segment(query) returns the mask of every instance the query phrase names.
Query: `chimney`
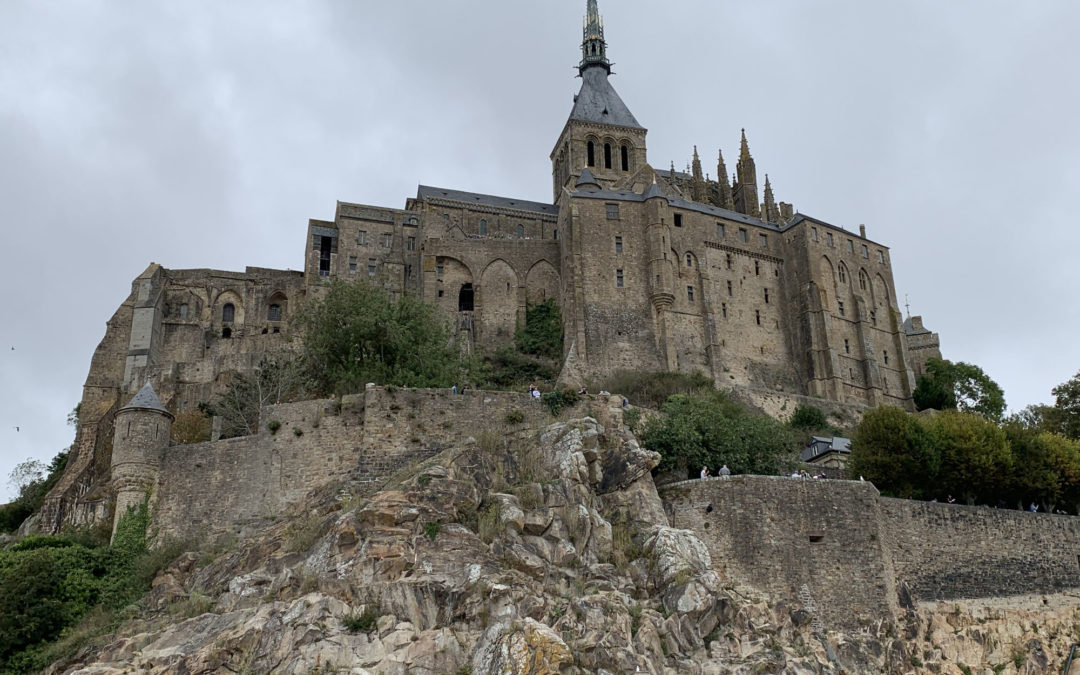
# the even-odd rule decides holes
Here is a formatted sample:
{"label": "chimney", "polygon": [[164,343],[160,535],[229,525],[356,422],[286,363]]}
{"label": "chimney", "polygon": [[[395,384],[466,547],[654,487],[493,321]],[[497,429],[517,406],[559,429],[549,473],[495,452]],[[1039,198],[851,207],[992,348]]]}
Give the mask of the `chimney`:
{"label": "chimney", "polygon": [[860,233],[860,237],[864,238],[865,240],[866,236],[866,228],[864,224],[860,224],[859,229]]}

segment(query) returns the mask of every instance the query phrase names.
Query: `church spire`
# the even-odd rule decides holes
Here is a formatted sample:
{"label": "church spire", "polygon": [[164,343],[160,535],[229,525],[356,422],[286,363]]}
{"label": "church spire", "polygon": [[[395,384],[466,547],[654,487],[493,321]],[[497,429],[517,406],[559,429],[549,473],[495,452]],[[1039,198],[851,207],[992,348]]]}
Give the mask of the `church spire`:
{"label": "church spire", "polygon": [[728,178],[727,170],[722,153],[721,149],[719,153],[717,170],[719,187],[719,207],[733,211],[734,207],[731,184]]}
{"label": "church spire", "polygon": [[583,29],[582,60],[579,66],[579,73],[584,73],[590,66],[600,66],[610,73],[610,63],[606,56],[606,43],[604,39],[603,23],[600,17],[596,0],[587,0],[587,15],[585,19]]}
{"label": "church spire", "polygon": [[692,200],[701,203],[706,203],[706,185],[703,177],[701,164],[696,145],[694,147],[692,165]]}
{"label": "church spire", "polygon": [[764,193],[763,218],[768,222],[776,224],[781,224],[781,215],[776,203],[768,174],[765,177]]}
{"label": "church spire", "polygon": [[760,206],[757,197],[756,166],[750,153],[744,128],[741,135],[740,154],[736,167],[737,180],[733,190],[733,199],[736,211],[756,218],[761,216]]}

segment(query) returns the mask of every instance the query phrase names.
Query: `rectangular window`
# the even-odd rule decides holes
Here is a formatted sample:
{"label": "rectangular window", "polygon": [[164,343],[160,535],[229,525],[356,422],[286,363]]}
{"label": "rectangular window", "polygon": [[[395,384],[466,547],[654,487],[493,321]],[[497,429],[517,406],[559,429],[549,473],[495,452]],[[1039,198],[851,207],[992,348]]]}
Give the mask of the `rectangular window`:
{"label": "rectangular window", "polygon": [[883,350],[883,354],[884,362],[887,366],[889,362],[889,356],[887,350]]}
{"label": "rectangular window", "polygon": [[385,248],[390,248],[392,245],[392,241],[393,237],[392,233],[384,233],[382,236],[381,246]]}
{"label": "rectangular window", "polygon": [[624,283],[623,270],[621,269],[616,269],[616,283],[617,287],[623,287]]}
{"label": "rectangular window", "polygon": [[716,235],[719,239],[723,239],[725,236],[725,228],[723,223],[717,223],[716,228]]}
{"label": "rectangular window", "polygon": [[376,259],[368,259],[368,272],[369,276],[374,276],[376,271],[376,266],[377,262]]}
{"label": "rectangular window", "polygon": [[849,239],[847,240],[849,252],[854,253],[854,244],[853,240]]}
{"label": "rectangular window", "polygon": [[838,312],[840,316],[845,316],[844,304],[842,301],[838,301]]}
{"label": "rectangular window", "polygon": [[416,237],[407,237],[407,250],[411,251],[415,251]]}
{"label": "rectangular window", "polygon": [[739,241],[744,243],[748,242],[748,231],[744,228],[739,228]]}
{"label": "rectangular window", "polygon": [[830,248],[834,246],[833,234],[831,233],[826,233],[826,240],[827,244]]}
{"label": "rectangular window", "polygon": [[615,253],[623,253],[623,244],[621,236],[615,236]]}
{"label": "rectangular window", "polygon": [[619,204],[606,204],[606,215],[607,219],[619,219]]}
{"label": "rectangular window", "polygon": [[687,286],[687,297],[689,302],[693,302],[694,298],[694,290],[693,286]]}
{"label": "rectangular window", "polygon": [[814,242],[815,242],[819,241],[818,232],[817,228],[812,226],[811,231],[811,237]]}
{"label": "rectangular window", "polygon": [[760,275],[760,263],[759,261],[755,261],[754,266],[755,270],[755,274],[756,276]]}
{"label": "rectangular window", "polygon": [[444,266],[442,262],[438,263],[436,267],[437,275],[438,277],[442,277],[444,273]]}
{"label": "rectangular window", "polygon": [[884,263],[885,259],[884,254],[882,250],[877,250],[877,256],[879,263]]}
{"label": "rectangular window", "polygon": [[360,246],[365,246],[367,243],[367,232],[363,230],[359,230],[357,234],[357,244]]}
{"label": "rectangular window", "polygon": [[844,344],[845,352],[846,354],[850,354],[850,346],[849,341],[848,339],[844,339]]}
{"label": "rectangular window", "polygon": [[865,243],[861,247],[861,254],[863,258],[868,258],[869,256],[868,251],[868,247]]}
{"label": "rectangular window", "polygon": [[763,247],[767,246],[768,242],[766,234],[760,234],[759,237],[759,245]]}
{"label": "rectangular window", "polygon": [[764,289],[764,300],[766,304],[769,304],[770,300],[770,298],[769,289]]}
{"label": "rectangular window", "polygon": [[357,257],[353,256],[349,256],[349,272],[354,274],[357,270]]}
{"label": "rectangular window", "polygon": [[726,303],[722,303],[722,317],[726,319],[727,317],[727,308]]}
{"label": "rectangular window", "polygon": [[757,325],[761,325],[761,319],[760,310],[755,310],[755,314],[756,322]]}
{"label": "rectangular window", "polygon": [[726,260],[725,258],[726,265],[727,270],[731,270],[733,266],[733,261],[732,256],[729,252],[729,254],[726,254]]}
{"label": "rectangular window", "polygon": [[733,296],[733,288],[732,281],[728,280],[730,281],[727,281],[727,293],[729,297]]}
{"label": "rectangular window", "polygon": [[674,226],[677,227],[682,227],[682,214],[678,213],[674,214]]}

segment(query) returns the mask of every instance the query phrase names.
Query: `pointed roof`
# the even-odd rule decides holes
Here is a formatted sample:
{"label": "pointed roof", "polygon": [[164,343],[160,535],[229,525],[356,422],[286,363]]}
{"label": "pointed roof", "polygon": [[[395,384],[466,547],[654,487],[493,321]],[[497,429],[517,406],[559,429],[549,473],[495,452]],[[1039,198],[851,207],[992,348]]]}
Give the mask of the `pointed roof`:
{"label": "pointed roof", "polygon": [[149,380],[146,383],[132,399],[129,403],[119,410],[130,410],[134,409],[151,410],[163,413],[171,417],[173,416],[163,405],[154,390]]}
{"label": "pointed roof", "polygon": [[586,166],[582,171],[575,185],[578,188],[586,186],[594,186],[597,188],[601,187],[590,170]]}
{"label": "pointed roof", "polygon": [[569,119],[586,122],[627,127],[637,129],[643,129],[608,80],[608,72],[601,68],[586,68],[582,74],[582,86],[576,97]]}
{"label": "pointed roof", "polygon": [[655,179],[646,189],[642,196],[643,200],[647,200],[655,198],[666,198],[662,191],[660,189]]}
{"label": "pointed roof", "polygon": [[604,38],[603,24],[598,11],[597,0],[587,0],[587,14],[583,28],[582,59],[579,65],[579,72],[583,74],[586,69],[595,66],[603,68],[606,72],[610,73],[610,62],[606,56],[606,42]]}

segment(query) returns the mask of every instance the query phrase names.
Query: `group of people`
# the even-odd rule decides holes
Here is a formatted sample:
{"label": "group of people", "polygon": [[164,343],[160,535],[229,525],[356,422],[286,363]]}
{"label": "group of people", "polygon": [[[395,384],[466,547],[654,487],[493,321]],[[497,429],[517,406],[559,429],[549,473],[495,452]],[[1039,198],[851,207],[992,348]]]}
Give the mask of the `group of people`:
{"label": "group of people", "polygon": [[539,401],[541,398],[541,394],[540,390],[533,385],[530,385],[528,389],[528,393],[534,400]]}
{"label": "group of people", "polygon": [[801,469],[792,473],[790,477],[795,478],[805,478],[826,479],[827,477],[826,473],[819,473],[814,475],[810,475],[805,469]]}
{"label": "group of people", "polygon": [[[721,477],[731,476],[731,470],[724,463],[717,472],[717,475]],[[703,465],[700,476],[702,479],[711,477],[712,475],[708,467]]]}

